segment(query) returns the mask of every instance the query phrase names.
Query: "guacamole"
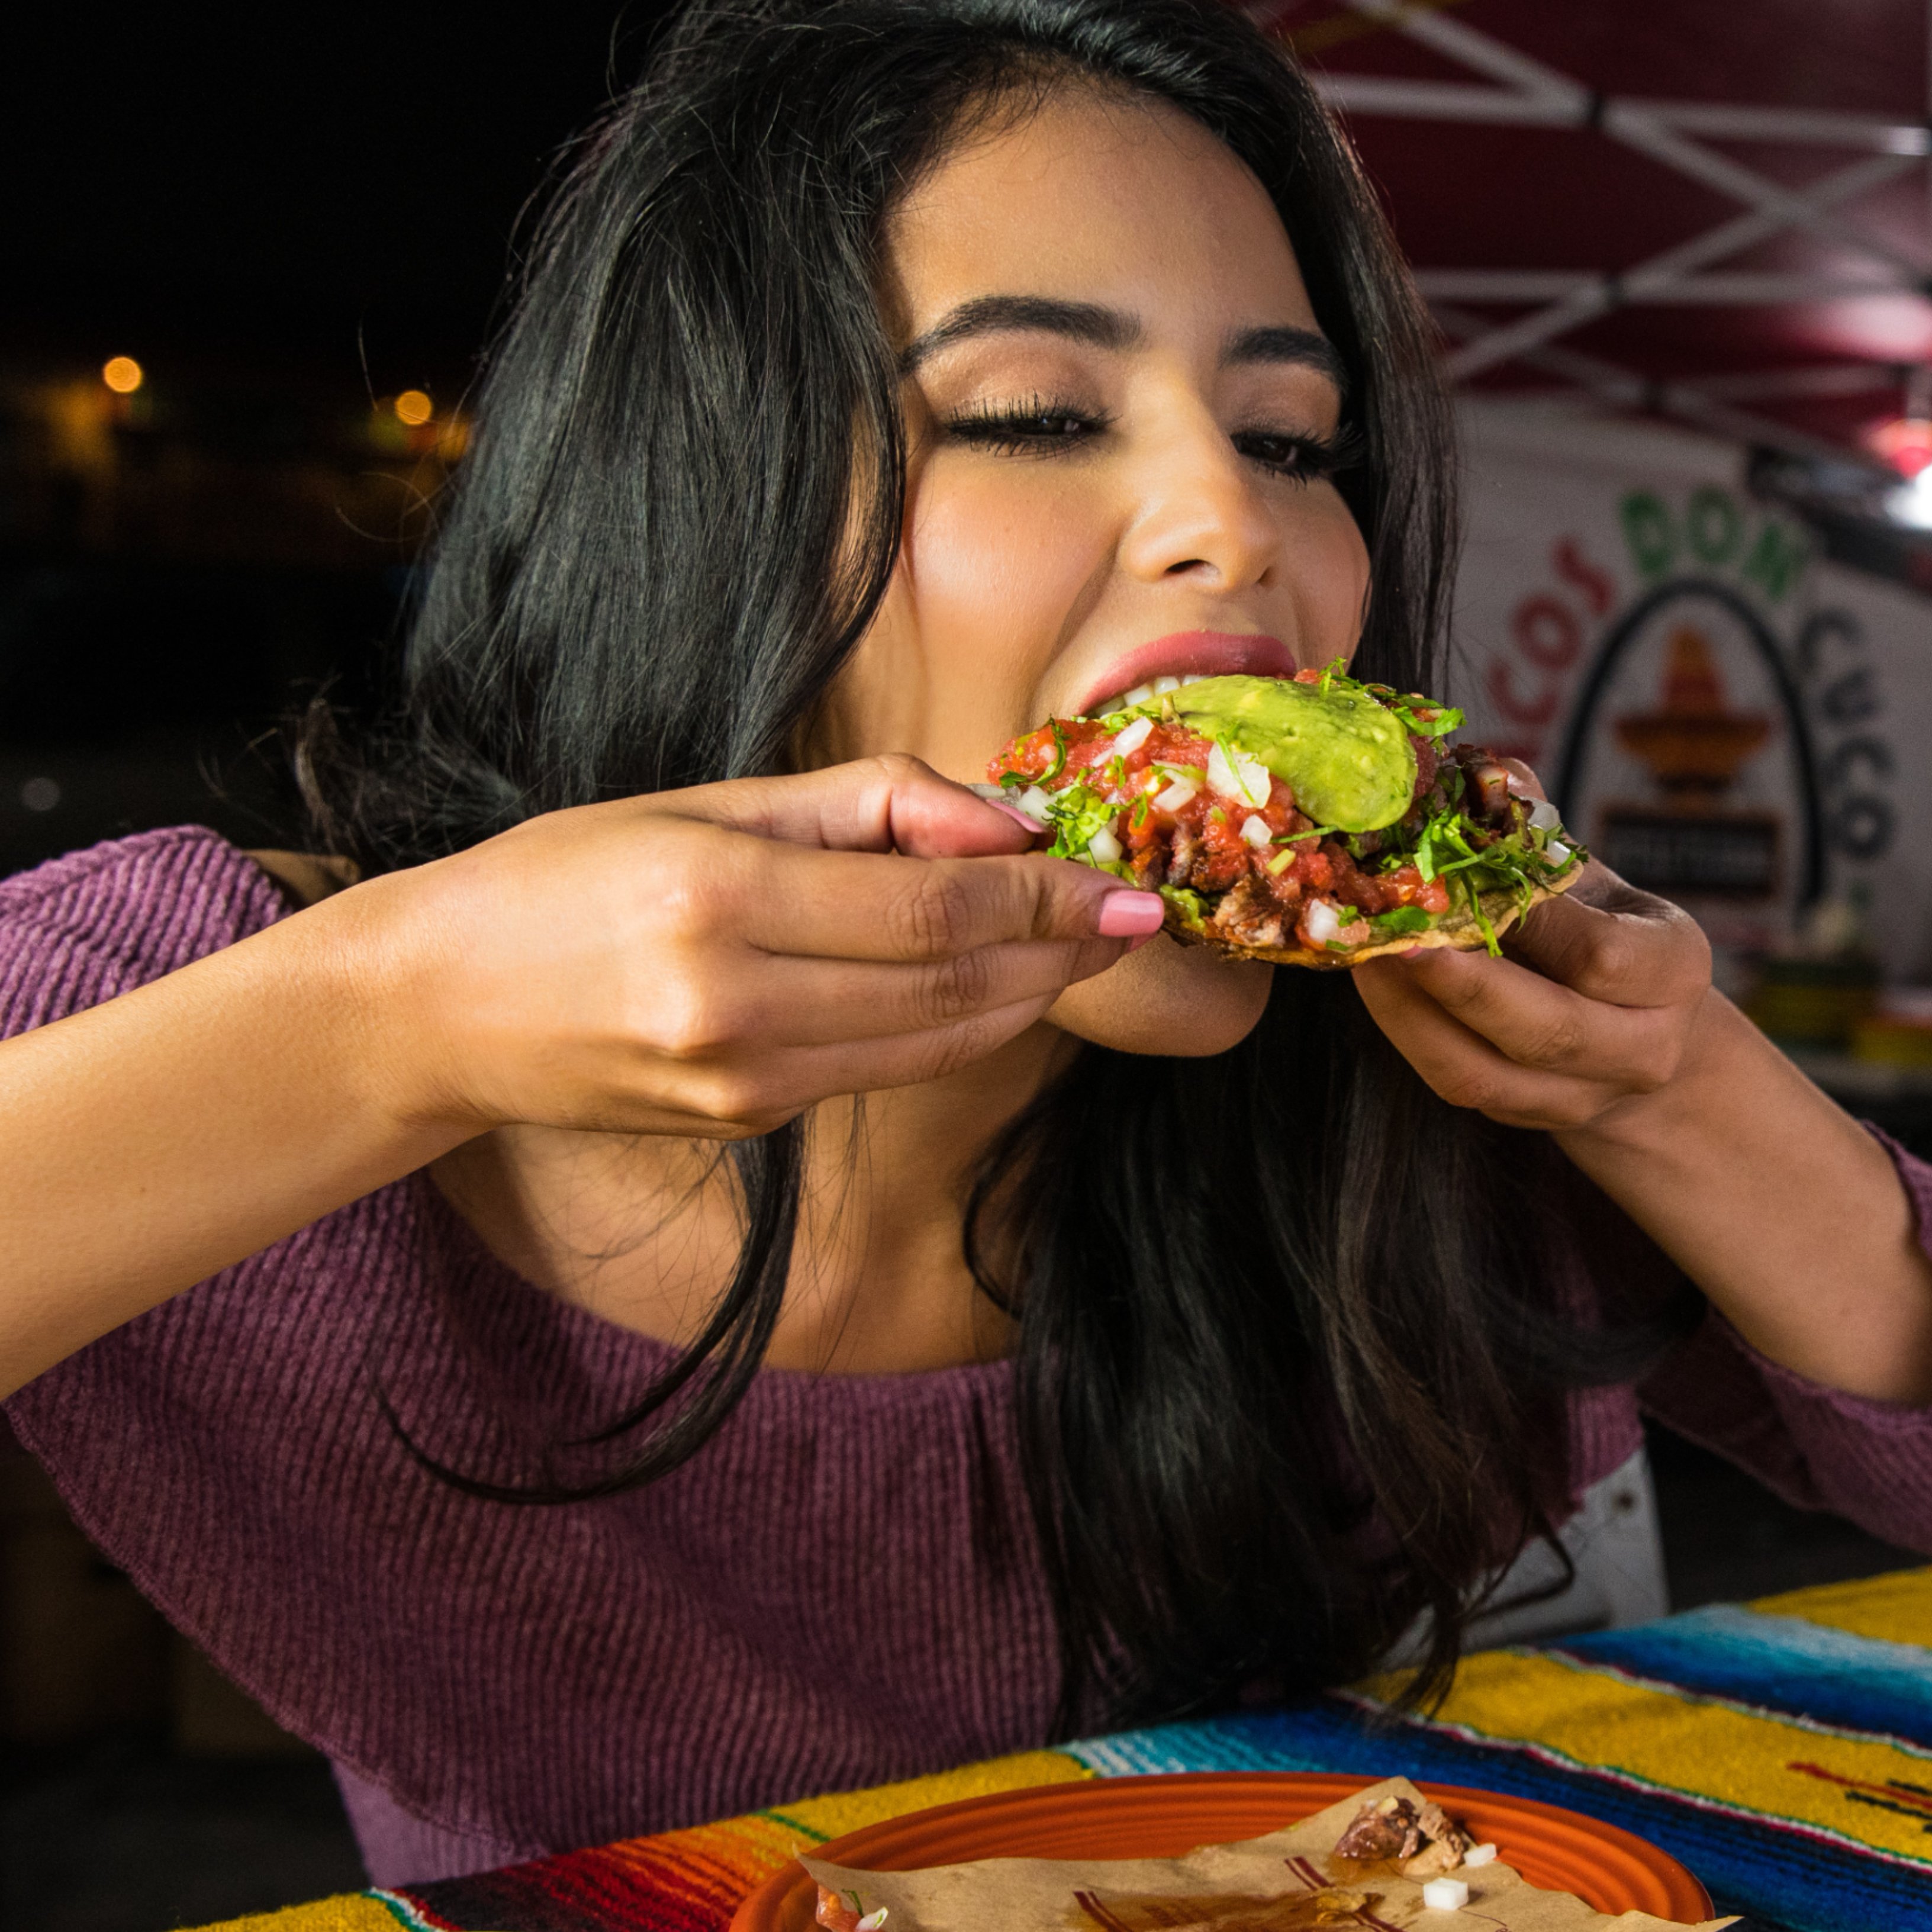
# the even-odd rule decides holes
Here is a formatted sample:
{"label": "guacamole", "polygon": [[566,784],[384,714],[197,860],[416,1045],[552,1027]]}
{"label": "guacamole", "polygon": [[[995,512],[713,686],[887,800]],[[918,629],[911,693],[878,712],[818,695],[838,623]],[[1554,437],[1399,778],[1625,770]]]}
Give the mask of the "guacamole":
{"label": "guacamole", "polygon": [[1260,761],[1292,789],[1299,808],[1319,824],[1357,834],[1390,826],[1409,810],[1418,769],[1404,718],[1352,681],[1339,676],[1318,683],[1237,675],[1204,678],[1107,718],[1172,718],[1201,736],[1234,746]]}

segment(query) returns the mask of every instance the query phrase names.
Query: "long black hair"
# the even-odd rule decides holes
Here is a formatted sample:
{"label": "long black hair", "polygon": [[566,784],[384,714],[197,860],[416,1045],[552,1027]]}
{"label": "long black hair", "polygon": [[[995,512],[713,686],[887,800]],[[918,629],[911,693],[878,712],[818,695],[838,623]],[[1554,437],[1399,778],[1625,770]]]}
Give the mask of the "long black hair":
{"label": "long black hair", "polygon": [[[1288,56],[1218,0],[697,0],[670,26],[644,78],[579,145],[560,178],[477,401],[476,431],[410,634],[398,724],[353,751],[316,720],[302,758],[318,826],[331,847],[380,868],[435,857],[534,814],[616,796],[777,771],[880,602],[897,554],[904,489],[896,362],[874,302],[884,216],[970,114],[1075,81],[1152,97],[1194,118],[1252,170],[1280,211],[1320,324],[1346,364],[1353,464],[1340,481],[1372,558],[1361,670],[1408,689],[1436,682],[1455,540],[1453,437],[1424,312],[1353,155]],[[1564,1387],[1628,1370],[1628,1353],[1564,1325],[1540,1294],[1547,1148],[1436,1102],[1368,1022],[1346,976],[1282,972],[1255,1034],[1209,1060],[1133,1058],[1093,1048],[989,1150],[967,1215],[968,1252],[982,1289],[1018,1315],[1016,1388],[1022,1448],[1068,1664],[1061,1721],[1195,1709],[1259,1682],[1292,1693],[1360,1671],[1420,1615],[1428,1628],[1424,1685],[1450,1666],[1472,1596],[1562,1505]],[[804,1128],[798,1124],[728,1150],[747,1232],[736,1268],[699,1341],[598,1439],[622,1446],[622,1466],[590,1486],[480,1491],[549,1501],[648,1482],[689,1457],[726,1418],[760,1360],[784,1294],[798,1210]]]}

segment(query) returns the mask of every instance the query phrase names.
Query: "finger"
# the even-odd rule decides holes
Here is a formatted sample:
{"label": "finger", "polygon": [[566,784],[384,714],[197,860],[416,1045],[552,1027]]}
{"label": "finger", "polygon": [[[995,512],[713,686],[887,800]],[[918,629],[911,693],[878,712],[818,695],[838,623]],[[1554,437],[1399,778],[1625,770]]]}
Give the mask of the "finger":
{"label": "finger", "polygon": [[1546,1129],[1584,1124],[1599,1114],[1609,1096],[1604,1086],[1587,1078],[1519,1064],[1443,1007],[1393,960],[1371,962],[1354,970],[1354,982],[1376,1024],[1432,1090],[1450,1105],[1481,1112],[1506,1124]]}
{"label": "finger", "polygon": [[1038,855],[921,860],[890,854],[812,850],[762,838],[734,841],[711,915],[742,940],[771,954],[917,962],[952,958],[986,946],[1018,941],[1078,942],[1147,934],[1159,928],[1164,910],[1157,894],[1136,891],[1094,868]]}
{"label": "finger", "polygon": [[1683,1006],[1700,997],[1710,982],[1711,956],[1708,940],[1695,920],[1672,903],[1631,887],[1594,861],[1573,892],[1539,904],[1512,932],[1507,942],[1510,954],[1588,998],[1630,1008]]}
{"label": "finger", "polygon": [[1106,970],[1125,955],[1128,941],[1094,938],[1083,942],[993,944],[935,962],[909,964],[822,958],[770,958],[744,977],[740,987],[691,1015],[708,1037],[735,1048],[782,1049],[884,1039],[902,1034],[940,1030],[980,1015],[1034,1002],[1052,1002],[1067,986]]}
{"label": "finger", "polygon": [[1408,962],[1390,962],[1390,968],[1461,1024],[1520,1066],[1647,1091],[1674,1072],[1684,1033],[1682,1010],[1625,1007],[1589,999],[1508,960],[1445,952],[1425,953]]}
{"label": "finger", "polygon": [[662,802],[668,808],[768,838],[830,849],[932,857],[1018,854],[1030,849],[1040,830],[1022,813],[980,797],[968,787],[944,778],[916,758],[893,754],[782,778],[739,781],[693,789]]}
{"label": "finger", "polygon": [[945,1076],[988,1054],[1042,1018],[1052,1002],[1048,996],[987,1010],[940,1028],[858,1042],[800,1047],[772,1056],[767,1075],[760,1083],[772,1094],[778,1111],[791,1113],[829,1096],[916,1084]]}
{"label": "finger", "polygon": [[1546,791],[1533,768],[1522,760],[1511,756],[1503,756],[1496,760],[1510,776],[1510,790],[1518,796],[1539,800],[1547,799]]}
{"label": "finger", "polygon": [[1430,952],[1394,968],[1462,1024],[1520,1065],[1648,1090],[1676,1071],[1687,1008],[1627,1006],[1589,998],[1514,962],[1480,954]]}

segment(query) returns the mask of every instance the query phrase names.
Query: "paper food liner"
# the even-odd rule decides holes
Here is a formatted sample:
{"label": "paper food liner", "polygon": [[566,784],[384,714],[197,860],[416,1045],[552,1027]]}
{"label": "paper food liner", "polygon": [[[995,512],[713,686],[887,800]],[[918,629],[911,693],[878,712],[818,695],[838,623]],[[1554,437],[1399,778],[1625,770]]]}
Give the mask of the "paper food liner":
{"label": "paper food liner", "polygon": [[[1415,1928],[1426,1932],[1586,1932],[1586,1928],[1612,1928],[1626,1932],[1682,1932],[1680,1924],[1636,1911],[1606,1916],[1571,1894],[1532,1887],[1502,1860],[1452,1874],[1469,1886],[1468,1905],[1450,1910],[1424,1906],[1422,1880],[1402,1877],[1390,1861],[1332,1860],[1333,1848],[1364,1804],[1393,1794],[1420,1806],[1423,1796],[1405,1778],[1376,1784],[1301,1822],[1258,1838],[1198,1849],[1180,1858],[1138,1861],[992,1859],[901,1873],[850,1869],[806,1856],[800,1861],[820,1886],[842,1895],[867,1916],[885,1910],[881,1932],[1311,1932],[1319,1928]],[[1704,1922],[1698,1932],[1736,1924],[1730,1918]]]}

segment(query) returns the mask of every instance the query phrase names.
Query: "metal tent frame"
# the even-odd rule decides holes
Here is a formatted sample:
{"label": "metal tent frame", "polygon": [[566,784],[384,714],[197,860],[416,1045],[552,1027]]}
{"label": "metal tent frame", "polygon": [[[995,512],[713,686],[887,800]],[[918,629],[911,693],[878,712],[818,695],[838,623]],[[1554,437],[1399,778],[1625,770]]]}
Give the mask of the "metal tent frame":
{"label": "metal tent frame", "polygon": [[[1604,93],[1445,10],[1456,0],[1341,0],[1364,23],[1412,42],[1478,77],[1467,82],[1315,69],[1311,75],[1322,97],[1350,124],[1381,120],[1570,130],[1604,136],[1739,205],[1739,212],[1642,259],[1616,268],[1423,267],[1418,280],[1448,340],[1444,366],[1455,382],[1531,371],[1612,405],[1677,417],[1708,431],[1798,454],[1877,463],[1848,436],[1811,434],[1754,405],[1882,394],[1907,382],[1912,366],[1893,358],[1741,370],[1717,377],[1664,380],[1560,342],[1578,329],[1633,306],[1666,306],[1724,310],[1905,298],[1932,307],[1932,236],[1910,248],[1859,218],[1858,203],[1917,170],[1932,190],[1932,120],[1804,106],[1646,98]],[[1711,146],[1726,140],[1776,148],[1850,151],[1859,157],[1797,188]],[[1857,273],[1721,267],[1768,240],[1796,232],[1858,263]],[[1289,31],[1304,9],[1291,0],[1253,0],[1246,10],[1270,31]],[[1504,321],[1471,313],[1465,304],[1523,308]],[[1927,16],[1927,100],[1932,109],[1932,14]]]}

